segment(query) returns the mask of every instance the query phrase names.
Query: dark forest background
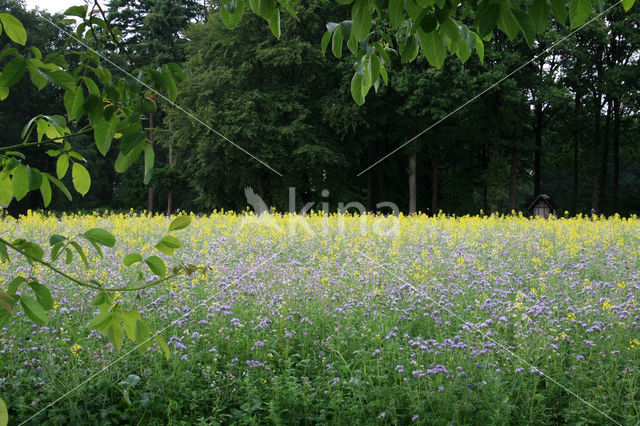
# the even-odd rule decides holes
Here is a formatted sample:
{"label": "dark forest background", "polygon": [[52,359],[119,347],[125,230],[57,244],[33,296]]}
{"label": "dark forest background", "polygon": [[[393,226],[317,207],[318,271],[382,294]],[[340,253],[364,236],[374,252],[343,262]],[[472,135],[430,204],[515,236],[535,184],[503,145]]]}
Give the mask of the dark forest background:
{"label": "dark forest background", "polygon": [[[525,211],[536,194],[549,193],[558,211],[632,214],[640,211],[640,148],[638,113],[640,109],[640,5],[625,13],[620,6],[569,38],[569,30],[552,22],[531,50],[521,39],[510,41],[498,30],[486,45],[484,64],[474,55],[463,65],[458,59],[449,57],[441,69],[431,68],[423,58],[405,66],[395,57],[389,85],[368,96],[365,106],[357,107],[348,92],[353,60],[347,51],[341,60],[321,53],[320,42],[327,21],[347,19],[349,9],[317,1],[305,1],[299,12],[299,21],[284,17],[282,39],[276,40],[258,18],[248,13],[234,32],[224,28],[214,3],[192,0],[112,0],[108,6],[110,19],[124,34],[130,54],[126,56],[112,46],[101,46],[109,58],[127,69],[176,62],[182,64],[185,79],[179,84],[177,103],[281,173],[282,178],[173,106],[158,101],[158,111],[146,119],[156,150],[156,166],[150,186],[144,186],[142,163],[121,174],[114,173],[115,150],[103,159],[90,139],[77,138],[75,145],[88,161],[92,178],[92,190],[83,198],[78,195],[71,202],[60,196],[53,197],[51,209],[70,211],[95,209],[209,212],[214,209],[246,210],[245,187],[251,186],[268,204],[283,212],[289,209],[289,187],[295,187],[298,210],[308,201],[327,202],[334,211],[340,202],[360,201],[371,211],[381,201],[396,202],[405,213],[416,211],[454,214]],[[37,113],[64,114],[62,93],[50,85],[38,92],[26,78],[10,95],[24,102],[0,103],[0,145],[15,145],[23,126]],[[26,11],[21,0],[0,0],[0,10],[8,10],[25,24],[32,44],[47,52],[63,47],[66,37],[41,18],[42,11]],[[534,57],[534,61],[366,173],[357,174]],[[36,193],[12,207],[16,212],[42,207],[42,202]],[[41,151],[28,152],[33,164],[46,170],[56,168]],[[566,37],[555,49],[545,50]],[[46,17],[60,21],[62,16]]]}

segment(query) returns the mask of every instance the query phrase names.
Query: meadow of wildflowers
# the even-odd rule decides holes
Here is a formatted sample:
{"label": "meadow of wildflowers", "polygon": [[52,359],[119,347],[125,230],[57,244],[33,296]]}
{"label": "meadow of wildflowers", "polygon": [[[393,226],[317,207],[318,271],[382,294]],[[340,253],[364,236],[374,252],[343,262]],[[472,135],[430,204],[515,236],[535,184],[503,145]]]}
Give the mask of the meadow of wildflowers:
{"label": "meadow of wildflowers", "polygon": [[[520,217],[438,217],[328,216],[253,216],[221,213],[197,218],[179,235],[185,246],[174,258],[191,264],[211,267],[207,274],[198,273],[134,293],[119,293],[114,303],[139,307],[154,329],[161,331],[173,354],[167,361],[154,346],[141,356],[129,341],[119,352],[100,333],[85,326],[96,313],[91,290],[80,289],[40,268],[17,262],[0,264],[3,281],[17,271],[34,274],[50,287],[56,302],[48,327],[36,325],[20,314],[0,332],[0,394],[8,404],[11,422],[33,424],[311,424],[320,423],[343,424],[638,424],[640,420],[640,313],[640,220],[614,217],[531,220]],[[49,216],[33,213],[20,219],[0,221],[0,232],[46,241],[52,233],[71,235],[96,226],[108,229],[117,237],[117,248],[93,259],[89,270],[80,263],[65,267],[74,275],[124,287],[137,271],[123,266],[121,258],[132,250],[158,255],[153,246],[170,221],[162,216],[139,216],[134,214]]]}

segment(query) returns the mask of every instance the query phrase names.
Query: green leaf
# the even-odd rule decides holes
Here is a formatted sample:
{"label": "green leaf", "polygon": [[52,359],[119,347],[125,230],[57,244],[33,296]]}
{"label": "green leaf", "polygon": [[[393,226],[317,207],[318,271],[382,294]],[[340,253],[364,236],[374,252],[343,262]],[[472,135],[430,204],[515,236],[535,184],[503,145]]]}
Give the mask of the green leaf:
{"label": "green leaf", "polygon": [[421,15],[418,20],[418,24],[420,28],[423,32],[428,33],[434,31],[438,25],[438,21],[435,14],[426,9]]}
{"label": "green leaf", "polygon": [[111,323],[107,329],[107,335],[110,341],[113,343],[116,350],[120,350],[122,346],[124,338],[124,328],[120,325],[115,323]]}
{"label": "green leaf", "polygon": [[167,88],[168,97],[171,102],[175,102],[178,92],[177,86],[171,73],[168,69],[164,68],[162,73],[165,75],[167,82],[166,90]]}
{"label": "green leaf", "polygon": [[5,402],[1,397],[0,399],[0,426],[7,426],[8,424],[8,412],[7,407]]}
{"label": "green leaf", "polygon": [[491,33],[495,27],[499,17],[500,13],[500,3],[490,3],[484,2],[485,6],[479,9],[478,12],[476,21],[478,24],[478,32],[481,37]]}
{"label": "green leaf", "polygon": [[147,143],[144,147],[144,183],[146,186],[150,182],[152,175],[152,170],[154,165],[155,155],[152,145]]}
{"label": "green leaf", "polygon": [[83,196],[88,192],[91,185],[91,179],[89,173],[85,167],[78,163],[73,162],[72,171],[72,181],[75,189]]}
{"label": "green leaf", "polygon": [[339,26],[334,30],[333,34],[332,43],[332,52],[336,58],[341,58],[342,54],[342,46],[343,40],[344,38],[342,33],[341,26]]}
{"label": "green leaf", "polygon": [[414,36],[410,36],[407,40],[401,51],[401,63],[403,64],[412,62],[417,56],[419,51],[419,47],[415,40]]}
{"label": "green leaf", "polygon": [[134,263],[141,261],[142,261],[142,256],[138,253],[131,253],[126,256],[123,260],[123,264],[128,267]]}
{"label": "green leaf", "polygon": [[0,242],[0,261],[5,262],[10,262],[10,257],[9,257],[6,244],[4,242]]}
{"label": "green leaf", "polygon": [[33,281],[28,283],[28,284],[34,292],[39,303],[43,308],[46,311],[52,310],[54,305],[53,303],[53,299],[49,290],[47,287],[35,281]]}
{"label": "green leaf", "polygon": [[68,116],[69,122],[80,118],[83,109],[84,99],[83,90],[79,87],[74,91],[66,90],[64,97],[64,103]]}
{"label": "green leaf", "polygon": [[622,5],[625,11],[625,12],[630,10],[633,6],[635,2],[635,0],[622,0]]}
{"label": "green leaf", "polygon": [[374,48],[380,57],[384,60],[385,64],[390,65],[391,63],[391,59],[388,53],[385,49],[383,45],[381,43],[377,42],[378,43],[374,43]]}
{"label": "green leaf", "polygon": [[84,264],[87,269],[89,268],[89,263],[85,253],[83,249],[78,243],[74,241],[70,241],[69,245],[73,246],[76,251],[80,257]]}
{"label": "green leaf", "polygon": [[71,194],[64,184],[62,182],[51,175],[47,173],[45,173],[42,175],[49,179],[49,181],[53,182],[64,195],[70,200],[72,200],[72,198]]}
{"label": "green leaf", "polygon": [[145,261],[149,268],[153,273],[159,277],[164,277],[166,273],[166,266],[163,260],[157,256],[149,256]]}
{"label": "green leaf", "polygon": [[339,25],[343,35],[344,39],[348,41],[351,37],[353,29],[353,22],[350,20],[344,20],[346,21],[342,21]]}
{"label": "green leaf", "polygon": [[482,40],[480,36],[476,34],[476,39],[475,48],[478,55],[481,63],[485,62],[484,61],[484,45]]}
{"label": "green leaf", "polygon": [[15,295],[21,284],[27,283],[27,279],[25,277],[19,276],[11,280],[8,286],[8,290],[7,292],[11,295]]}
{"label": "green leaf", "polygon": [[590,15],[592,9],[590,0],[572,0],[569,10],[569,17],[572,30],[573,29],[580,26],[585,23],[587,19]]}
{"label": "green leaf", "polygon": [[272,18],[276,10],[274,0],[259,0],[258,5],[257,12],[258,10],[258,15],[268,21]]}
{"label": "green leaf", "polygon": [[227,5],[223,5],[220,9],[220,15],[225,26],[230,29],[235,29],[238,25],[240,21],[244,7],[244,3],[240,2],[232,1]]}
{"label": "green leaf", "polygon": [[176,63],[169,63],[162,66],[164,67],[162,68],[166,67],[172,75],[176,82],[179,83],[183,81],[185,77],[184,72],[181,67],[181,66]]}
{"label": "green leaf", "polygon": [[92,228],[81,235],[90,241],[94,241],[99,244],[112,248],[115,246],[116,240],[112,233],[104,229],[100,228]]}
{"label": "green leaf", "polygon": [[269,26],[273,35],[278,39],[280,39],[281,35],[281,22],[280,13],[279,9],[276,9],[272,16],[269,20]]}
{"label": "green leaf", "polygon": [[73,260],[73,253],[69,247],[65,248],[66,257],[65,258],[65,262],[68,266]]}
{"label": "green leaf", "polygon": [[141,132],[136,132],[127,135],[122,138],[119,148],[121,153],[125,154],[125,155],[132,151],[136,147],[141,146],[141,152],[144,147],[144,144],[146,139],[146,135]]}
{"label": "green leaf", "polygon": [[170,357],[171,353],[170,349],[166,343],[160,336],[156,334],[154,337],[160,348],[163,352],[167,361]]}
{"label": "green leaf", "polygon": [[17,19],[11,15],[7,13],[0,13],[0,20],[2,23],[4,30],[12,41],[16,43],[24,46],[27,40],[27,33],[22,23]]}
{"label": "green leaf", "polygon": [[536,28],[530,16],[526,13],[518,9],[513,9],[512,12],[516,19],[522,32],[526,42],[531,48],[535,40],[536,32]]}
{"label": "green leaf", "polygon": [[45,75],[47,79],[63,89],[72,91],[76,90],[76,83],[74,78],[69,74],[63,71],[57,70],[43,70],[39,70]]}
{"label": "green leaf", "polygon": [[440,68],[444,63],[446,56],[446,46],[442,37],[438,31],[433,31],[429,33],[425,33],[419,30],[418,33],[423,51],[429,63],[436,68]]}
{"label": "green leaf", "polygon": [[108,307],[113,303],[114,297],[110,292],[100,292],[95,298],[92,302],[92,306],[96,306],[105,305]]}
{"label": "green leaf", "polygon": [[12,182],[12,186],[13,194],[18,201],[25,197],[29,190],[29,169],[24,164],[19,164],[13,171]]}
{"label": "green leaf", "polygon": [[357,41],[361,41],[368,37],[372,24],[372,14],[370,9],[368,0],[356,0],[352,8],[351,15],[353,23],[353,33]]}
{"label": "green leaf", "polygon": [[100,328],[103,324],[112,319],[113,315],[113,313],[109,311],[106,311],[102,312],[90,321],[87,327],[87,328],[91,330]]}
{"label": "green leaf", "polygon": [[27,68],[32,82],[38,90],[42,90],[46,85],[48,80],[39,70],[37,66],[33,64],[34,59],[29,59],[27,64]]}
{"label": "green leaf", "polygon": [[17,83],[21,79],[24,74],[26,70],[26,59],[22,56],[17,56],[7,63],[4,68],[2,72],[2,77],[0,80],[0,86],[6,87],[10,87]]}
{"label": "green leaf", "polygon": [[532,4],[529,10],[529,14],[534,25],[536,33],[541,33],[545,31],[549,22],[549,8],[547,0],[533,0]]}
{"label": "green leaf", "polygon": [[[127,153],[124,153],[124,151],[119,152],[118,156],[115,163],[115,169],[118,173],[122,173],[127,170],[133,165],[145,148],[146,142],[146,138],[143,134],[142,137],[137,139],[138,143],[134,148]],[[123,148],[122,143],[120,148]]]}
{"label": "green leaf", "polygon": [[448,16],[444,16],[440,22],[441,28],[444,33],[451,41],[455,46],[462,41],[462,39],[459,26]]}
{"label": "green leaf", "polygon": [[152,100],[148,98],[145,97],[143,100],[143,111],[147,113],[153,113],[157,112],[157,107],[156,103]]}
{"label": "green leaf", "polygon": [[326,51],[330,41],[331,41],[332,35],[333,34],[328,31],[326,31],[323,36],[321,41],[321,45],[323,57],[326,53]]}
{"label": "green leaf", "polygon": [[144,354],[150,345],[150,330],[146,323],[141,319],[136,320],[135,333],[135,341],[137,349],[140,354]]}
{"label": "green leaf", "polygon": [[182,243],[176,238],[172,236],[165,236],[157,243],[155,247],[163,253],[170,256],[174,255],[175,249],[182,248]]}
{"label": "green leaf", "polygon": [[351,84],[351,94],[353,98],[357,105],[364,105],[365,101],[364,78],[362,74],[355,73],[352,79]]}
{"label": "green leaf", "polygon": [[43,119],[38,119],[36,122],[36,127],[38,138],[38,142],[42,141],[43,136],[47,133],[50,124],[47,120]]}
{"label": "green leaf", "polygon": [[513,10],[509,2],[502,2],[500,5],[500,12],[498,20],[498,27],[512,40],[516,37],[520,29],[520,26],[513,13]]}
{"label": "green leaf", "polygon": [[424,8],[420,6],[413,0],[406,0],[405,4],[409,17],[415,22],[413,23],[417,23],[419,19],[421,14],[423,13],[425,8]]}
{"label": "green leaf", "polygon": [[189,216],[179,216],[172,221],[169,226],[169,232],[170,232],[183,229],[189,226],[191,222],[191,217]]}
{"label": "green leaf", "polygon": [[94,139],[99,152],[105,157],[110,148],[114,136],[116,132],[116,127],[119,121],[117,116],[114,113],[108,121],[102,116],[94,125]]}
{"label": "green leaf", "polygon": [[44,251],[37,243],[31,242],[25,242],[21,244],[21,248],[28,257],[28,261],[31,258],[38,260],[42,260],[44,255]]}
{"label": "green leaf", "polygon": [[44,207],[48,207],[51,201],[52,197],[52,191],[50,183],[48,179],[44,174],[42,177],[42,182],[40,188],[40,190],[44,205]]}
{"label": "green leaf", "polygon": [[10,89],[6,87],[0,86],[0,101],[2,101],[6,99],[9,95],[10,91]]}
{"label": "green leaf", "polygon": [[27,295],[22,295],[20,299],[22,307],[29,318],[33,321],[41,325],[47,325],[49,321],[49,317],[47,315],[45,311],[38,301]]}
{"label": "green leaf", "polygon": [[388,8],[389,20],[392,27],[397,28],[404,23],[404,0],[390,0]]}
{"label": "green leaf", "polygon": [[87,11],[87,6],[85,5],[79,5],[77,6],[73,6],[68,8],[64,13],[65,16],[76,16],[81,18],[85,18]]}
{"label": "green leaf", "polygon": [[33,167],[27,166],[29,173],[29,189],[30,191],[39,189],[41,187],[42,183],[42,173],[37,169]]}
{"label": "green leaf", "polygon": [[53,244],[51,251],[51,258],[52,262],[56,260],[57,260],[58,257],[63,247],[63,245],[62,243],[58,243],[54,245]]}
{"label": "green leaf", "polygon": [[0,176],[0,205],[4,207],[8,207],[13,197],[13,193],[12,182],[8,173],[2,173]]}
{"label": "green leaf", "polygon": [[136,340],[135,332],[136,328],[136,324],[137,320],[142,320],[141,316],[139,312],[135,310],[131,310],[127,311],[123,311],[122,314],[124,329],[127,335],[130,340],[135,342]]}
{"label": "green leaf", "polygon": [[58,178],[58,179],[62,179],[66,174],[68,169],[69,163],[69,157],[66,153],[59,156],[56,163],[56,174]]}

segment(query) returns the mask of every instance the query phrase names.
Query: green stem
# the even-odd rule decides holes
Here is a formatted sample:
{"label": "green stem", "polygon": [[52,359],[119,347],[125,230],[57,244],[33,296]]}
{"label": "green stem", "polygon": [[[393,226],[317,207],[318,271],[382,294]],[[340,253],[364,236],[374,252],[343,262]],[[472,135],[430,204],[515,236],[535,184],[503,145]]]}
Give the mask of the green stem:
{"label": "green stem", "polygon": [[136,291],[148,288],[171,279],[180,276],[184,270],[181,269],[176,273],[164,277],[153,281],[142,286],[134,287],[106,288],[95,285],[85,282],[70,275],[59,269],[52,264],[43,260],[34,257],[26,253],[16,246],[0,236],[0,243],[4,244],[25,257],[48,268],[59,275],[80,286],[101,291],[118,292]]}
{"label": "green stem", "polygon": [[51,144],[57,146],[58,143],[54,141],[62,140],[73,137],[81,135],[87,132],[90,128],[86,127],[75,133],[59,137],[54,140],[49,140],[36,142],[24,143],[3,147],[0,147],[0,152],[4,152],[15,149],[20,149],[24,148],[37,147]]}

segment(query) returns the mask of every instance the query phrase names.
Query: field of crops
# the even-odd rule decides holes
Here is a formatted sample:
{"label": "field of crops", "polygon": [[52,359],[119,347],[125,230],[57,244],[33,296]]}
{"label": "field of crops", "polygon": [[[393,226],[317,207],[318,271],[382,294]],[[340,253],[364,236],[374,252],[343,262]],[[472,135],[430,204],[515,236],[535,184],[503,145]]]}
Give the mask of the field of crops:
{"label": "field of crops", "polygon": [[[534,220],[518,217],[342,217],[249,216],[218,214],[193,219],[191,226],[176,233],[186,246],[166,262],[210,266],[210,271],[176,279],[154,288],[116,295],[115,305],[138,307],[154,330],[159,330],[173,352],[168,361],[156,345],[141,356],[129,341],[117,352],[102,334],[86,326],[98,312],[91,304],[96,292],[79,288],[41,268],[18,262],[0,264],[3,283],[18,272],[34,275],[51,288],[56,303],[48,327],[35,324],[20,313],[0,333],[0,396],[7,402],[11,422],[33,424],[320,424],[563,424],[638,424],[640,420],[640,219],[590,218]],[[73,275],[122,287],[141,270],[151,279],[143,266],[124,267],[121,259],[132,250],[159,255],[154,246],[169,224],[167,217],[126,215],[47,216],[32,214],[19,220],[0,221],[1,234],[32,238],[47,246],[49,234],[73,235],[99,225],[116,235],[118,245],[101,259],[91,252],[89,270],[80,262],[59,266]]]}

